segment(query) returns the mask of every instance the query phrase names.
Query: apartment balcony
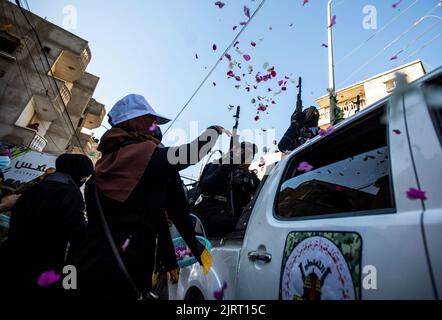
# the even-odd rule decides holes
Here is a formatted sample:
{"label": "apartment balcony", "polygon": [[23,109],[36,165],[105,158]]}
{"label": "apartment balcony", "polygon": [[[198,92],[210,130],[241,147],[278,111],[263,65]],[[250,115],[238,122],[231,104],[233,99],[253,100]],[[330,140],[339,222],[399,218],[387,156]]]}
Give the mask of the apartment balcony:
{"label": "apartment balcony", "polygon": [[56,78],[72,83],[80,79],[85,71],[87,66],[91,59],[91,53],[89,47],[87,47],[79,54],[74,53],[68,50],[63,50],[57,59],[52,67],[52,72]]}
{"label": "apartment balcony", "polygon": [[25,127],[14,125],[12,130],[8,135],[4,137],[4,142],[15,144],[21,146],[25,146],[35,151],[42,152],[44,148],[45,148],[47,144],[47,140],[43,136],[39,134],[35,130]]}
{"label": "apartment balcony", "polygon": [[100,127],[106,113],[105,106],[94,99],[90,99],[90,100],[87,106],[84,116],[83,127],[89,129],[94,129]]}

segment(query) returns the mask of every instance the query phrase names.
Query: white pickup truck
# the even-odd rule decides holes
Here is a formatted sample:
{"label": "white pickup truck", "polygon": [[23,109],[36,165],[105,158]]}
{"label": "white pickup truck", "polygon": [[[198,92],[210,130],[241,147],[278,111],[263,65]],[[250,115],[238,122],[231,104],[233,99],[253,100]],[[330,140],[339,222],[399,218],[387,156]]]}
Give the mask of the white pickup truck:
{"label": "white pickup truck", "polygon": [[290,300],[335,299],[436,299],[442,296],[442,67],[411,84],[403,86],[398,83],[395,93],[339,124],[328,135],[314,138],[287,156],[275,166],[260,187],[249,210],[242,218],[245,228],[220,239],[212,239],[213,267],[205,277],[199,264],[182,269],[178,285],[169,285],[170,299],[208,300],[222,297],[226,300],[245,299],[286,299]]}

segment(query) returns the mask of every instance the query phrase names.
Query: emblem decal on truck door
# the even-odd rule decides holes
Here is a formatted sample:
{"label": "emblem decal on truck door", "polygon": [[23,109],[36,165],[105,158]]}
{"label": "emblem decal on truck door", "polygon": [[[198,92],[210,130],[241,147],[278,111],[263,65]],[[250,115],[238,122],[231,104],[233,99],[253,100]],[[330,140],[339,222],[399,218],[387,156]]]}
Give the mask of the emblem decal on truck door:
{"label": "emblem decal on truck door", "polygon": [[362,240],[359,234],[346,232],[290,232],[287,238],[283,255],[280,288],[280,299],[287,300],[345,300],[360,299],[361,256]]}

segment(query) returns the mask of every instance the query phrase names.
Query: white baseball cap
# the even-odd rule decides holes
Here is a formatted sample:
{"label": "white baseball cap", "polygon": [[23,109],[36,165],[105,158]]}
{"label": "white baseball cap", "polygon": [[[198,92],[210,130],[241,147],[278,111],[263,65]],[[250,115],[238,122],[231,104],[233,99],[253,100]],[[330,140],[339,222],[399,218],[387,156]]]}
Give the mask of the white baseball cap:
{"label": "white baseball cap", "polygon": [[109,118],[109,123],[113,126],[128,120],[136,118],[140,116],[147,115],[151,115],[157,117],[157,123],[159,125],[168,123],[171,120],[157,113],[150,105],[143,96],[135,94],[129,94],[117,102],[112,108],[108,114]]}

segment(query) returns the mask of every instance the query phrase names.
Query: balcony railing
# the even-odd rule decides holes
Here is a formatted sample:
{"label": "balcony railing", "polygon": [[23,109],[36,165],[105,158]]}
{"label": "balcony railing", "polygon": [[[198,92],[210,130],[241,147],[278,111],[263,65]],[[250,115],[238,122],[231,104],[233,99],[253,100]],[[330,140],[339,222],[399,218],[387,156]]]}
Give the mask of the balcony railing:
{"label": "balcony railing", "polygon": [[81,59],[84,69],[86,69],[86,68],[89,63],[91,59],[91,52],[89,47],[87,47],[82,51],[81,55]]}
{"label": "balcony railing", "polygon": [[47,144],[47,140],[42,136],[37,133],[35,133],[34,137],[31,141],[29,145],[29,148],[35,151],[42,152],[46,146]]}

